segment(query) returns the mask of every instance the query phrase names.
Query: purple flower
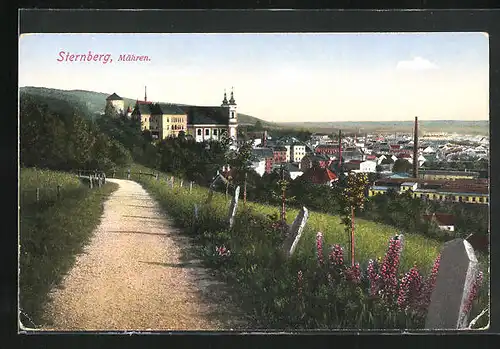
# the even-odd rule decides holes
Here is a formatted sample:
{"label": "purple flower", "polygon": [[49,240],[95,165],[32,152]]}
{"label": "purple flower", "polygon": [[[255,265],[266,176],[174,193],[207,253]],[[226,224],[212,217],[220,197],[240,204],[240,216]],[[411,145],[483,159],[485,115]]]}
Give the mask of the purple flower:
{"label": "purple flower", "polygon": [[421,289],[421,294],[419,298],[418,307],[419,311],[423,314],[425,314],[430,303],[432,293],[434,289],[437,277],[437,274],[439,270],[440,262],[441,255],[439,254],[436,258],[432,269],[430,274],[427,278],[423,283]]}
{"label": "purple flower", "polygon": [[467,300],[465,304],[464,305],[463,312],[468,313],[472,307],[472,303],[476,298],[478,294],[479,289],[482,284],[483,280],[483,274],[480,270],[474,281]]}
{"label": "purple flower", "polygon": [[334,266],[342,266],[344,262],[343,253],[343,249],[339,244],[335,244],[337,245],[332,246],[329,256],[330,263]]}
{"label": "purple flower", "polygon": [[302,295],[302,288],[303,278],[303,274],[301,270],[299,270],[297,274],[297,278],[298,294],[300,298]]}
{"label": "purple flower", "polygon": [[400,260],[401,245],[401,241],[394,238],[392,238],[389,242],[388,250],[385,256],[379,271],[380,279],[382,284],[380,290],[381,295],[383,299],[389,301],[394,298],[397,294],[397,284],[398,286],[397,271],[399,266]]}
{"label": "purple flower", "polygon": [[323,234],[320,232],[318,232],[316,236],[316,242],[317,256],[319,265],[323,265]]}
{"label": "purple flower", "polygon": [[353,266],[349,266],[346,271],[345,273],[346,277],[347,280],[356,284],[362,283],[361,282],[361,273],[359,263],[357,263]]}
{"label": "purple flower", "polygon": [[369,282],[370,286],[369,293],[372,297],[377,295],[379,288],[379,281],[380,277],[378,273],[378,266],[377,262],[371,259],[370,259],[368,263],[367,271],[367,275]]}
{"label": "purple flower", "polygon": [[422,283],[422,277],[419,272],[415,265],[410,271],[405,274],[401,280],[400,285],[399,293],[398,294],[397,303],[401,310],[414,309],[417,304],[419,300]]}

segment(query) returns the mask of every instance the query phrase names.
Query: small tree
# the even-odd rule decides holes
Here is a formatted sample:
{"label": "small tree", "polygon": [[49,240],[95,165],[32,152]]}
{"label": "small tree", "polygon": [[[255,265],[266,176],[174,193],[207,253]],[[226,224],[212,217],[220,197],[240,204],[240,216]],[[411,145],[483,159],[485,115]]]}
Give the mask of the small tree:
{"label": "small tree", "polygon": [[347,176],[346,181],[342,187],[340,187],[340,196],[339,200],[341,205],[341,211],[342,221],[345,225],[345,231],[349,234],[350,238],[351,266],[354,266],[355,262],[355,208],[364,208],[365,198],[365,190],[368,183],[368,178],[366,174],[360,174],[352,173]]}
{"label": "small tree", "polygon": [[411,171],[412,169],[412,165],[408,160],[402,159],[397,159],[394,164],[392,171],[398,173],[407,173]]}
{"label": "small tree", "polygon": [[281,209],[280,216],[281,226],[284,234],[287,226],[286,221],[286,203],[290,204],[295,202],[296,200],[295,196],[287,196],[287,191],[290,186],[290,181],[285,178],[285,173],[283,165],[281,168],[281,179],[278,180],[277,183],[278,186],[276,191],[272,193],[273,197],[278,200],[281,200]]}

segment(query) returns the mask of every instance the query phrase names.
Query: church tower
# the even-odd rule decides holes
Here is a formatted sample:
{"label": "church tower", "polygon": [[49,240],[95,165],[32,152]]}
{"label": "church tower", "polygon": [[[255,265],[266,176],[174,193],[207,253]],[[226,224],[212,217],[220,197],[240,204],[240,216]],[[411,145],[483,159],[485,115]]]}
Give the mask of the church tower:
{"label": "church tower", "polygon": [[229,128],[229,135],[232,139],[237,140],[237,129],[238,125],[237,116],[237,106],[234,97],[234,88],[233,89],[232,87],[231,94],[228,105],[229,109],[229,120],[228,124]]}

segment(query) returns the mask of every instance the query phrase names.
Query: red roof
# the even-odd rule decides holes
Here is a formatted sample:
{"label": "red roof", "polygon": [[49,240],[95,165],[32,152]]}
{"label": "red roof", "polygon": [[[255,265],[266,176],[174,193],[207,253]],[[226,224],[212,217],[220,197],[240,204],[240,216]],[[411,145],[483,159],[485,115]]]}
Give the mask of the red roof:
{"label": "red roof", "polygon": [[369,160],[376,159],[377,158],[376,155],[367,155],[366,159],[367,158]]}
{"label": "red roof", "polygon": [[337,179],[337,176],[332,171],[327,168],[316,167],[312,167],[307,170],[306,171],[302,176],[302,178],[303,178],[312,182],[312,183],[319,184],[325,184],[325,183],[333,181]]}
{"label": "red roof", "polygon": [[390,148],[395,149],[399,149],[400,147],[399,143],[398,145],[390,145]]}
{"label": "red roof", "polygon": [[431,215],[423,215],[424,220],[430,220],[435,219],[438,224],[444,226],[450,226],[454,225],[454,216],[451,214],[437,213],[435,213]]}
{"label": "red roof", "polygon": [[401,153],[396,157],[401,158],[411,158],[411,155],[408,153]]}
{"label": "red roof", "polygon": [[486,252],[488,251],[489,241],[489,234],[471,234],[471,235],[466,238],[466,239],[472,246],[475,250],[483,251]]}

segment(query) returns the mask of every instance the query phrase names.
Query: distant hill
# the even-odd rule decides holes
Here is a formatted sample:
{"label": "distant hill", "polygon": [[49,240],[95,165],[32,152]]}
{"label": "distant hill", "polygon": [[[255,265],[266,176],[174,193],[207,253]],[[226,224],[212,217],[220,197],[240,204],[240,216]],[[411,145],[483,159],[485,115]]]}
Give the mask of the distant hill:
{"label": "distant hill", "polygon": [[[348,132],[373,133],[389,133],[393,132],[412,133],[414,125],[414,121],[397,121],[377,122],[318,122],[288,123],[279,123],[280,126],[288,128],[301,128],[308,129],[313,132],[329,133],[341,131]],[[423,133],[431,133],[446,132],[451,133],[455,132],[459,134],[484,135],[489,134],[489,120],[470,121],[456,120],[419,120],[419,130]]]}
{"label": "distant hill", "polygon": [[[70,102],[76,106],[81,110],[86,110],[85,117],[89,119],[94,119],[104,111],[106,99],[110,94],[106,93],[82,90],[64,90],[41,87],[21,87],[20,89],[21,93],[27,93],[33,95],[44,97],[48,97],[52,99],[57,98],[65,101]],[[240,125],[255,125],[256,121],[260,121],[264,127],[279,127],[277,124],[271,123],[243,113],[238,113],[238,120]],[[135,105],[136,99],[129,98],[121,96],[124,100],[125,107]]]}

